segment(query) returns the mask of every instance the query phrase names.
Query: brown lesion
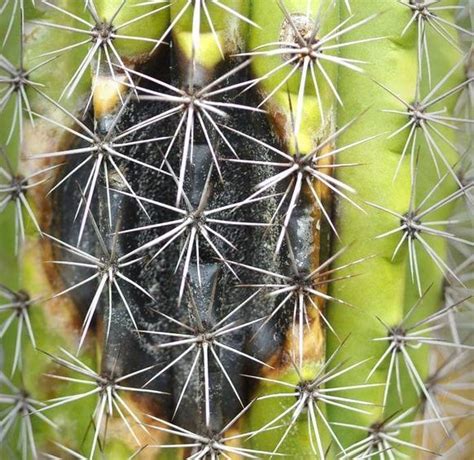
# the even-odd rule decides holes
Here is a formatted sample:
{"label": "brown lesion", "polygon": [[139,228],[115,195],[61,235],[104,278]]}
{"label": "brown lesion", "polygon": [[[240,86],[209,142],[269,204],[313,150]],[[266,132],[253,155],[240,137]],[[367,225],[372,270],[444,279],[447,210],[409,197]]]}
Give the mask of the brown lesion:
{"label": "brown lesion", "polygon": [[[76,346],[82,323],[82,318],[70,296],[66,295],[55,298],[51,298],[57,293],[65,289],[59,271],[59,267],[51,262],[56,259],[54,247],[51,240],[36,233],[29,235],[22,250],[23,274],[29,289],[31,297],[43,299],[39,304],[43,317],[48,319],[44,325],[71,345]],[[30,123],[26,123],[20,170],[23,174],[28,175],[63,162],[65,158],[49,158],[35,159],[35,154],[65,150],[70,146],[73,140],[72,135],[42,120],[36,120],[34,127]],[[48,172],[49,180],[28,190],[28,199],[43,232],[50,233],[54,219],[55,208],[52,196],[48,192],[61,174],[61,166]]]}
{"label": "brown lesion", "polygon": [[[311,251],[309,255],[309,272],[316,269],[328,258],[330,251],[328,233],[330,229],[324,218],[323,214],[307,184],[305,182],[299,202],[311,207],[311,223],[312,229],[311,234],[313,239],[310,243]],[[324,361],[325,353],[325,326],[318,311],[307,300],[306,309],[309,325],[304,326],[304,345],[302,362],[316,364]],[[287,330],[283,347],[275,351],[268,363],[272,368],[262,368],[262,375],[268,378],[278,379],[278,377],[294,369],[294,359],[290,358],[298,348],[298,335],[293,332],[292,323]],[[326,211],[330,216],[333,196],[329,188],[320,181],[313,180],[313,185]],[[333,169],[329,165],[335,160],[330,156],[323,156],[335,149],[335,144],[328,144],[317,154],[325,158],[318,161],[318,167],[328,165],[328,168],[318,169],[323,173],[329,175]],[[316,278],[318,291],[327,294],[328,285],[323,283],[329,276],[322,274]],[[317,296],[312,296],[312,300],[318,307],[321,314],[325,314],[325,300]],[[283,121],[280,126],[275,128],[282,130],[285,123]],[[298,217],[292,215],[292,219]]]}
{"label": "brown lesion", "polygon": [[95,119],[99,125],[101,120],[114,115],[118,112],[130,89],[131,83],[130,79],[134,76],[133,72],[150,62],[155,62],[164,58],[164,52],[160,46],[152,55],[145,53],[121,57],[126,69],[131,71],[128,76],[120,67],[116,67],[112,75],[109,65],[105,62],[100,63],[96,61],[95,66],[100,65],[99,72],[96,67],[91,70],[92,76],[91,88],[93,93],[92,104]]}

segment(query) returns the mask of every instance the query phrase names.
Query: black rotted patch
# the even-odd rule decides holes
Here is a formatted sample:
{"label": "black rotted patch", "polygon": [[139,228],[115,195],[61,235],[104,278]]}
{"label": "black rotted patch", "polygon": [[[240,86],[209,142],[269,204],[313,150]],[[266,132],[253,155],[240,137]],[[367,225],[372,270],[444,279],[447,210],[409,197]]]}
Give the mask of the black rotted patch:
{"label": "black rotted patch", "polygon": [[[162,316],[166,315],[186,325],[196,325],[196,314],[207,328],[212,328],[248,298],[255,290],[238,286],[259,282],[251,271],[234,268],[239,279],[216,257],[216,251],[203,238],[199,239],[199,265],[194,253],[191,258],[186,291],[180,306],[178,300],[183,263],[178,264],[186,238],[186,234],[172,242],[157,258],[153,258],[160,246],[141,252],[144,257],[141,263],[132,265],[125,270],[126,275],[144,288],[156,299],[156,303],[138,290],[124,284],[123,291],[140,329],[163,332],[190,332]],[[233,156],[209,124],[212,142],[221,159],[220,163],[222,178],[217,174],[206,139],[200,129],[196,129],[192,164],[188,164],[184,190],[191,206],[198,206],[205,188],[208,173],[212,168],[206,206],[210,210],[243,201],[254,191],[254,186],[275,172],[268,167],[224,161]],[[137,333],[118,294],[114,292],[114,307],[109,338],[105,346],[104,367],[113,367],[124,375],[157,363],[156,368],[137,376],[133,384],[141,387],[184,352],[188,346],[159,347],[170,340],[163,336]],[[215,224],[213,228],[234,245],[235,250],[218,238],[212,237],[216,247],[225,259],[281,273],[287,269],[285,254],[275,259],[274,252],[280,228],[224,225]],[[224,344],[264,361],[277,351],[282,344],[288,323],[286,311],[256,333],[262,323],[239,329],[220,338]],[[118,165],[135,191],[140,196],[172,205],[176,204],[177,186],[171,178],[127,161],[116,160]],[[133,198],[112,192],[111,209],[114,222],[118,219],[122,230],[173,220],[178,217],[175,212],[145,203],[149,219]],[[184,428],[199,433],[209,432],[205,422],[205,395],[202,364],[198,364],[173,421]],[[218,431],[242,409],[240,403],[219,366],[213,361],[208,369],[212,385],[209,397],[212,414],[212,430]],[[56,234],[63,240],[72,243],[76,241],[78,223],[74,219],[75,205],[80,199],[77,182],[85,186],[90,170],[85,169],[57,192]],[[172,396],[156,396],[162,411],[169,417],[173,414],[184,384],[189,375],[195,354],[190,353],[146,386],[151,389],[170,392]],[[264,114],[227,108],[229,116],[218,121],[270,144],[276,144]],[[218,356],[244,403],[249,399],[249,384],[240,374],[257,374],[261,365],[218,347]],[[219,214],[219,219],[246,222],[269,222],[277,207],[278,197],[268,199]],[[131,101],[116,127],[118,132],[171,108],[171,104],[165,102]],[[230,318],[237,324],[249,322],[269,315],[280,298],[259,295]],[[273,154],[263,147],[229,131],[226,135],[241,159],[274,160]],[[118,240],[117,254],[125,254],[167,232],[169,226],[124,234]],[[123,149],[125,154],[152,165],[161,166],[166,145],[162,143],[144,143]],[[102,233],[111,244],[104,176],[99,176],[100,185],[92,203],[92,209]],[[139,130],[128,141],[174,135],[180,117],[173,117]],[[73,292],[74,299],[85,315],[95,290],[86,286]],[[183,129],[167,159],[178,175],[184,134]],[[81,248],[92,253],[98,253],[99,246],[92,228],[87,225]],[[224,96],[239,104],[256,105],[259,96],[250,90],[236,97],[237,92]],[[88,272],[66,267],[61,273],[67,285],[83,280]],[[99,316],[105,324],[108,320],[107,298],[102,296]],[[245,70],[220,84],[229,85],[249,78]],[[79,158],[67,164],[65,175],[83,159]],[[167,81],[179,87],[180,83],[167,75]]]}

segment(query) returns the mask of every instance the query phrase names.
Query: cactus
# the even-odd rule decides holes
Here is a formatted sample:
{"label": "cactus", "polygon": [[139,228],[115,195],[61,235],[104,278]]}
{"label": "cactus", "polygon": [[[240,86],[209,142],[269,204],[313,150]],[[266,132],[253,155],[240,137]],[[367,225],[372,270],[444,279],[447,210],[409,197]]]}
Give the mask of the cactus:
{"label": "cactus", "polygon": [[387,459],[472,458],[472,374],[473,248],[472,111],[473,93],[472,4],[452,0],[0,0],[0,364],[0,457],[11,459],[153,459],[308,458]]}

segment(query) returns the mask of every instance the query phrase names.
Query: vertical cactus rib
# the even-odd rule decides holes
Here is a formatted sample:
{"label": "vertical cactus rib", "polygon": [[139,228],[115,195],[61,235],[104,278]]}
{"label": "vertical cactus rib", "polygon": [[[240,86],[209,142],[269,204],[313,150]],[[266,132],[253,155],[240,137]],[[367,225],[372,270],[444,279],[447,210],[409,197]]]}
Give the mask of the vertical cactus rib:
{"label": "vertical cactus rib", "polygon": [[179,455],[176,450],[192,449],[198,459],[207,456],[211,458],[230,458],[230,455],[239,456],[246,458],[254,458],[255,456],[272,455],[272,452],[252,449],[242,447],[237,444],[240,440],[253,435],[254,433],[248,433],[230,434],[239,420],[245,413],[249,409],[249,405],[242,409],[237,415],[218,432],[212,436],[203,435],[186,430],[179,426],[166,420],[151,416],[151,419],[160,424],[153,427],[159,431],[179,436],[183,439],[183,443],[171,444],[164,444],[156,446],[150,445],[144,448],[158,448],[162,449],[166,452],[167,450]]}
{"label": "vertical cactus rib", "polygon": [[8,303],[0,305],[0,312],[7,314],[0,331],[0,339],[3,339],[5,335],[10,329],[16,327],[15,336],[15,348],[12,362],[11,375],[13,376],[17,369],[22,369],[22,358],[23,354],[22,349],[25,334],[28,338],[32,347],[36,349],[35,333],[32,326],[30,316],[30,310],[36,302],[32,299],[23,291],[15,292],[0,284],[0,290],[2,297],[6,299]]}
{"label": "vertical cactus rib", "polygon": [[57,430],[58,426],[50,419],[44,415],[38,412],[45,404],[34,399],[22,388],[18,388],[2,373],[0,376],[0,382],[6,389],[7,393],[0,393],[0,402],[9,406],[4,413],[4,417],[2,420],[2,431],[0,435],[0,440],[3,444],[11,433],[18,429],[21,434],[21,454],[25,459],[29,456],[36,458],[38,454],[35,437],[33,420],[36,419],[43,423],[47,424],[51,428]]}
{"label": "vertical cactus rib", "polygon": [[133,83],[127,69],[139,63],[147,60],[149,53],[157,42],[156,38],[166,23],[165,7],[157,8],[145,5],[141,7],[140,2],[136,0],[127,1],[121,0],[104,2],[99,0],[88,2],[85,10],[78,8],[71,9],[71,5],[67,4],[63,7],[45,1],[44,4],[59,14],[60,20],[53,21],[35,20],[34,24],[67,32],[74,37],[71,44],[43,53],[48,56],[58,56],[76,49],[89,48],[59,97],[71,98],[77,87],[90,70],[92,81],[92,90],[89,104],[95,97],[95,108],[99,117],[114,108],[116,99],[121,99],[124,91],[123,82]]}
{"label": "vertical cactus rib", "polygon": [[[365,370],[361,370],[362,381],[385,383],[385,389],[373,390],[371,400],[381,405],[368,416],[341,417],[336,411],[329,411],[332,420],[340,427],[352,454],[373,454],[387,449],[402,450],[416,445],[407,445],[413,424],[409,420],[417,412],[413,409],[420,393],[429,398],[424,381],[427,376],[427,349],[423,347],[409,355],[405,349],[398,354],[395,338],[407,345],[397,332],[406,332],[402,325],[407,314],[414,315],[411,320],[424,328],[417,340],[429,342],[433,318],[442,319],[434,313],[439,303],[443,275],[449,269],[444,261],[446,241],[453,237],[444,230],[449,220],[452,202],[464,195],[467,189],[463,187],[457,190],[454,169],[457,149],[444,132],[452,127],[437,125],[437,114],[414,113],[419,106],[416,101],[433,99],[434,104],[447,99],[466,84],[460,78],[460,65],[454,64],[446,74],[446,62],[459,62],[456,56],[446,57],[450,46],[445,37],[422,30],[415,33],[405,24],[415,21],[402,6],[379,1],[377,5],[362,1],[352,3],[353,10],[359,8],[369,13],[388,8],[383,20],[373,20],[373,32],[383,28],[388,40],[374,43],[371,48],[341,51],[351,58],[368,61],[367,73],[378,84],[379,89],[366,79],[340,70],[339,89],[350,101],[344,110],[339,111],[340,124],[349,119],[352,110],[373,104],[359,133],[364,135],[385,132],[389,134],[374,140],[369,151],[355,151],[352,158],[364,155],[367,162],[366,168],[354,170],[349,183],[358,185],[359,197],[373,207],[363,219],[342,202],[337,203],[339,230],[342,238],[349,233],[360,235],[347,259],[377,254],[363,266],[368,271],[360,277],[359,291],[352,291],[342,283],[331,285],[330,294],[360,307],[360,312],[344,311],[335,302],[328,306],[328,319],[336,330],[350,335],[351,350],[359,350],[363,356],[372,357]],[[380,428],[396,417],[400,407],[405,408],[408,421],[400,436],[380,443]],[[424,34],[421,43],[429,43],[440,51],[439,60],[433,56],[429,62],[430,72],[439,84],[432,86],[419,67],[426,52],[425,46],[419,46],[419,33]],[[338,345],[330,335],[327,340],[329,353]],[[431,128],[443,130],[439,139],[433,140]],[[353,132],[340,138],[342,144],[353,141]],[[363,33],[356,31],[348,39],[363,39]],[[349,174],[339,169],[337,177],[344,181]],[[362,442],[362,431],[369,429],[372,434]],[[439,147],[438,143],[444,136],[449,146]],[[452,22],[451,9],[442,14]],[[348,380],[340,379],[335,385],[346,385]],[[437,421],[444,421],[444,415],[436,414]],[[429,281],[434,285],[423,295]],[[403,74],[390,70],[404,68]],[[364,177],[373,177],[370,186]],[[446,306],[445,315],[455,306]],[[379,111],[382,106],[386,115],[382,116]],[[452,118],[449,112],[440,117]],[[345,162],[344,152],[338,160]],[[350,427],[361,429],[360,435]],[[426,213],[419,216],[424,205]],[[415,312],[410,310],[416,302]],[[451,98],[448,110],[452,110]]]}
{"label": "vertical cactus rib", "polygon": [[52,177],[49,173],[58,167],[58,165],[54,165],[33,173],[25,177],[15,173],[15,172],[7,154],[4,151],[2,157],[5,161],[5,168],[0,167],[0,173],[7,183],[0,185],[0,193],[4,194],[4,197],[0,203],[0,210],[3,211],[11,202],[15,210],[15,231],[16,235],[15,242],[16,253],[18,253],[20,244],[24,242],[26,237],[26,226],[23,214],[26,213],[36,230],[41,234],[41,230],[37,219],[27,197],[27,192],[49,181]]}
{"label": "vertical cactus rib", "polygon": [[[423,72],[426,71],[429,87],[431,87],[432,81],[430,56],[432,53],[429,48],[430,42],[428,35],[430,30],[435,33],[445,42],[450,44],[455,51],[461,52],[458,37],[459,32],[466,34],[472,37],[474,33],[457,25],[453,14],[458,10],[464,8],[460,5],[456,5],[456,1],[441,4],[440,0],[435,1],[425,0],[404,0],[401,4],[407,7],[411,12],[411,18],[402,30],[402,36],[411,28],[415,28],[417,32],[417,46],[419,81],[423,78]],[[451,13],[449,18],[444,17],[441,13],[446,12]]]}
{"label": "vertical cactus rib", "polygon": [[171,23],[165,34],[172,33],[173,40],[177,47],[178,60],[182,59],[185,65],[193,60],[193,67],[198,65],[208,69],[214,67],[227,56],[238,51],[244,44],[244,38],[248,27],[260,28],[259,24],[248,18],[250,2],[243,0],[180,0],[171,4]]}
{"label": "vertical cactus rib", "polygon": [[[32,75],[38,70],[49,63],[49,61],[39,63],[27,69],[26,65],[23,45],[16,50],[18,56],[12,56],[11,59],[2,55],[0,61],[0,69],[3,75],[0,80],[3,94],[0,103],[0,111],[7,110],[9,104],[14,107],[11,116],[10,128],[5,143],[8,146],[12,140],[17,128],[20,142],[23,140],[24,124],[23,112],[27,112],[30,121],[33,123],[33,118],[29,92],[40,85],[38,81],[35,81]],[[24,11],[20,8],[19,35],[22,38],[24,34],[23,26],[24,18]]]}
{"label": "vertical cactus rib", "polygon": [[118,377],[114,376],[114,370],[97,373],[80,361],[70,353],[63,349],[62,356],[52,356],[53,361],[61,367],[66,368],[73,373],[72,377],[56,374],[49,374],[48,377],[62,381],[80,383],[83,387],[83,391],[50,400],[48,405],[39,409],[38,414],[55,409],[81,400],[96,395],[98,396],[93,413],[96,427],[92,441],[89,457],[93,458],[99,443],[99,438],[105,418],[112,417],[115,412],[123,423],[139,447],[143,443],[133,425],[138,425],[142,432],[141,436],[148,440],[149,431],[141,422],[138,414],[134,412],[134,408],[127,403],[126,394],[140,392],[157,395],[163,392],[150,389],[139,389],[127,386],[127,381],[149,370],[149,367]]}

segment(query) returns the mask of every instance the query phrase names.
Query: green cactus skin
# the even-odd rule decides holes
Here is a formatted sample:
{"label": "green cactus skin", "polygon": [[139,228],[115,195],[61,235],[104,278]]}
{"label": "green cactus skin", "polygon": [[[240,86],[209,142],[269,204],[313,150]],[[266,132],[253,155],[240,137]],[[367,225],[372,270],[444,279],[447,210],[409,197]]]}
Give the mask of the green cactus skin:
{"label": "green cactus skin", "polygon": [[[357,235],[356,242],[337,263],[343,264],[354,258],[378,255],[365,263],[358,281],[359,289],[353,290],[349,282],[332,285],[332,294],[360,307],[349,311],[334,303],[328,306],[329,320],[344,337],[350,334],[347,348],[342,351],[339,359],[371,357],[359,370],[363,382],[388,345],[384,342],[374,342],[369,339],[386,336],[385,328],[377,318],[390,325],[398,324],[418,298],[417,290],[411,281],[406,248],[392,261],[392,253],[398,241],[398,235],[377,241],[374,237],[399,224],[392,216],[369,207],[366,216],[356,213],[341,201],[338,205],[338,221],[342,239],[347,235]],[[385,85],[405,100],[411,101],[415,98],[417,73],[416,35],[410,32],[400,39],[399,34],[410,17],[410,10],[394,7],[391,1],[374,3],[361,1],[352,3],[353,7],[367,12],[387,10],[381,19],[372,23],[371,34],[385,34],[389,40],[375,43],[369,48],[347,49],[348,57],[371,62],[367,69],[368,76]],[[357,187],[359,198],[399,212],[403,214],[408,210],[411,186],[410,157],[404,159],[396,180],[391,181],[406,139],[404,135],[389,139],[382,137],[374,141],[368,149],[362,147],[352,150],[350,160],[363,162],[366,166],[352,170],[349,174],[341,170],[340,177]],[[369,79],[341,71],[339,85],[347,105],[339,114],[339,123],[344,123],[364,108],[369,100],[372,107],[356,135],[364,136],[385,131],[390,133],[400,128],[405,122],[404,118],[381,114],[380,108],[400,110],[400,103],[382,88],[377,88]],[[405,372],[402,388],[404,399],[402,407],[396,395],[390,398],[386,407],[375,408],[369,416],[350,414],[343,420],[337,411],[329,409],[332,420],[368,426],[396,412],[414,406],[417,397]],[[442,276],[429,257],[422,254],[419,259],[420,271],[424,279],[423,290],[431,286],[413,317],[413,321],[423,318],[438,308],[442,292]],[[417,144],[418,166],[416,199],[419,203],[432,188],[437,176],[426,145]],[[440,51],[433,59],[433,82],[439,81],[459,58],[452,53],[444,41],[431,34],[429,43]],[[414,362],[422,378],[428,376],[426,348],[415,353]],[[446,180],[433,199],[433,203],[453,192],[456,186],[452,180]],[[384,388],[369,390],[366,396],[377,404],[382,404]],[[384,365],[373,377],[372,382],[386,382],[388,369]],[[447,220],[452,210],[448,205],[435,214],[433,220]],[[439,254],[446,254],[446,243],[433,238],[430,242]],[[455,86],[463,80],[462,72],[457,72],[446,84],[445,89]],[[363,436],[347,430],[343,434],[351,443]],[[343,386],[353,380],[344,376],[333,381],[334,386]],[[334,338],[328,335],[328,352],[332,352],[338,345]],[[340,142],[349,143],[355,140],[353,132],[341,136]],[[452,164],[458,161],[454,151],[446,151],[447,160]],[[365,31],[353,31],[348,40],[359,39]],[[349,153],[338,157],[341,162],[348,161]],[[423,84],[422,93],[429,91],[428,85]],[[448,107],[452,110],[453,99]],[[358,268],[351,271],[356,275]]]}
{"label": "green cactus skin", "polygon": [[[247,26],[256,27],[249,19],[249,3],[244,0],[236,0],[206,4],[206,2],[200,2],[207,7],[198,15],[193,12],[200,12],[198,8],[194,9],[192,3],[188,0],[180,0],[172,3],[170,7],[171,15],[171,23],[173,38],[185,63],[193,60],[193,47],[195,62],[206,69],[210,69],[214,67],[225,57],[238,52],[244,43]],[[193,22],[200,25],[198,30],[193,28]],[[195,32],[193,37],[193,29]]]}
{"label": "green cactus skin", "polygon": [[[302,81],[301,72],[297,70],[285,84],[280,85],[296,66],[289,64],[274,72],[276,68],[282,65],[290,57],[279,55],[269,56],[257,54],[252,64],[256,78],[263,78],[261,84],[265,98],[270,94],[274,93],[269,103],[269,111],[277,118],[278,116],[286,118],[286,126],[280,128],[285,132],[285,141],[292,145],[291,139],[293,131],[298,131],[298,146],[304,153],[313,149],[318,135],[330,130],[331,117],[328,115],[323,121],[322,114],[330,114],[334,112],[335,98],[331,91],[327,81],[320,72],[315,71],[319,92],[319,97],[312,79],[312,73],[308,71],[306,82]],[[252,7],[252,19],[260,21],[261,29],[251,29],[249,40],[249,49],[259,51],[272,50],[276,47],[268,47],[268,44],[287,40],[287,36],[292,30],[282,10],[277,10],[275,15],[265,14],[268,7],[264,2],[253,2]],[[304,1],[297,0],[284,3],[288,14],[295,14],[303,17],[307,14],[314,20],[324,18],[316,36],[323,37],[334,29],[339,21],[339,13],[337,8],[326,2],[310,2],[309,8]],[[337,74],[338,66],[324,61],[324,67],[329,79],[333,82],[337,81]],[[295,119],[293,128],[290,120],[292,111]],[[310,21],[306,26],[310,31],[313,25]],[[295,107],[302,108],[296,111]]]}
{"label": "green cactus skin", "polygon": [[[80,0],[6,0],[3,8],[0,0],[0,33],[9,33],[0,55],[11,63],[32,70],[22,122],[15,122],[11,140],[8,132],[16,110],[12,101],[0,106],[0,144],[14,169],[26,177],[51,165],[67,164],[47,171],[49,179],[25,194],[44,235],[39,234],[28,210],[23,210],[27,238],[16,253],[13,205],[0,212],[0,306],[8,302],[8,290],[24,290],[34,302],[27,308],[36,343],[32,344],[24,330],[19,363],[17,329],[10,325],[0,337],[0,459],[72,458],[139,459],[316,458],[429,459],[433,452],[460,459],[469,458],[473,451],[464,437],[471,415],[464,404],[457,412],[441,405],[434,417],[441,436],[425,434],[434,425],[426,393],[433,397],[431,360],[447,349],[453,366],[471,351],[469,329],[466,344],[441,334],[461,307],[472,313],[472,213],[470,172],[462,167],[472,163],[472,109],[472,37],[466,5],[456,0],[441,0],[422,8],[423,0]],[[85,132],[78,119],[106,144],[108,127],[130,131],[142,143],[113,147],[165,171],[164,175],[116,157],[119,168],[143,197],[149,216],[137,214],[137,198],[115,175],[113,188],[122,192],[111,200],[98,188],[90,213],[94,215],[105,246],[113,245],[113,226],[107,227],[107,211],[118,218],[121,231],[172,219],[150,208],[180,208],[182,197],[170,198],[170,189],[186,190],[186,215],[195,218],[194,200],[210,194],[204,209],[225,205],[240,218],[248,202],[231,207],[242,188],[259,203],[251,222],[277,215],[263,233],[224,233],[219,244],[235,237],[245,256],[210,246],[193,256],[194,242],[180,256],[192,267],[183,274],[160,266],[177,262],[177,253],[155,259],[149,234],[118,246],[118,257],[142,256],[134,284],[146,283],[149,297],[134,296],[126,312],[123,293],[113,292],[114,309],[108,312],[105,291],[77,358],[88,306],[72,294],[55,296],[78,281],[55,262],[71,256],[50,238],[71,237],[64,225],[78,225],[65,211],[77,194],[88,195],[85,176],[76,175],[81,191],[72,186],[47,193],[78,162],[67,153],[82,143],[76,132]],[[39,413],[29,410],[35,448],[21,443],[21,420],[8,432],[10,381],[34,400]],[[310,285],[299,274],[317,273],[303,301],[308,324],[301,339],[296,331],[297,303],[272,316],[288,290],[268,301],[271,286],[298,286],[298,294]],[[260,290],[243,302],[238,290],[235,324],[250,322],[250,332],[238,325],[236,334],[210,338],[208,329],[219,320],[225,323],[229,293],[239,284]],[[132,375],[118,384],[113,417],[106,417],[107,436],[97,435],[95,411],[110,409],[99,391],[90,395],[86,392],[128,374]],[[268,190],[272,195],[261,204],[257,190],[269,176],[314,153],[314,159]],[[304,166],[322,174],[303,184],[291,205],[278,199]],[[159,341],[200,335],[195,362],[182,360],[179,349]],[[430,224],[441,234],[430,234],[427,226],[401,240],[403,218],[416,207],[435,210],[413,220],[414,225]],[[422,123],[412,144],[407,106],[426,97],[436,102],[421,112]],[[364,457],[363,439],[392,423],[396,428],[386,447],[378,445]],[[214,360],[215,341],[228,338],[238,351],[214,368],[198,359]],[[101,247],[85,212],[84,241],[67,241],[94,255]],[[85,20],[100,29],[106,43],[86,62],[95,40],[75,46],[91,37],[75,29],[89,30]],[[192,300],[180,299],[175,309],[165,309],[176,296],[178,273],[186,280]],[[423,337],[404,342],[409,327],[441,311],[438,322],[420,323]],[[458,379],[472,393],[472,383],[462,367],[455,367],[451,379]],[[388,352],[396,326],[405,347],[401,352]],[[146,119],[181,104],[180,110],[154,124]],[[215,267],[220,262],[229,277],[234,268],[243,278],[229,282]],[[140,312],[139,334],[134,330],[132,310]],[[196,113],[201,113],[210,130],[204,135]],[[202,273],[194,274],[195,257],[203,258]],[[170,369],[151,385],[150,377],[165,367]],[[466,278],[452,266],[453,256],[467,273]],[[0,332],[7,323],[8,313],[0,310]],[[416,267],[408,247],[409,237],[414,239]],[[204,225],[220,214],[195,217]],[[165,155],[162,140],[176,143]],[[175,158],[185,151],[190,163]],[[181,168],[167,186],[171,170]],[[242,391],[242,408],[234,396]],[[417,29],[416,14],[426,30]],[[0,60],[0,79],[6,73]]]}

